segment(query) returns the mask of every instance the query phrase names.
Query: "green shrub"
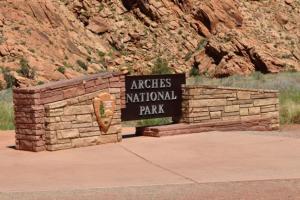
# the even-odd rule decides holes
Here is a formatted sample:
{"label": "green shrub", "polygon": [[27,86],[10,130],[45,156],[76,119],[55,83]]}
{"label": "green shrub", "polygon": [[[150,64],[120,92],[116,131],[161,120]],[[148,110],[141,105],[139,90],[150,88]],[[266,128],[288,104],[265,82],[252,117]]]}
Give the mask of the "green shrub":
{"label": "green shrub", "polygon": [[92,57],[88,56],[87,59],[88,62],[91,62],[92,61]]}
{"label": "green shrub", "polygon": [[4,79],[6,82],[6,88],[10,88],[16,85],[17,80],[16,79],[11,73],[11,71],[7,68],[1,68],[2,74],[3,72]]}
{"label": "green shrub", "polygon": [[64,67],[67,68],[72,68],[73,66],[69,63],[64,61],[63,64]]}
{"label": "green shrub", "polygon": [[83,69],[86,70],[88,69],[88,66],[81,60],[77,60],[77,64]]}
{"label": "green shrub", "polygon": [[57,72],[58,71],[63,74],[65,73],[66,68],[63,66],[61,66],[57,68]]}
{"label": "green shrub", "polygon": [[199,69],[196,67],[192,67],[190,70],[189,75],[193,77],[198,76],[199,76]]}
{"label": "green shrub", "polygon": [[32,70],[27,60],[23,58],[20,61],[20,70],[19,68],[18,73],[25,77],[30,79],[34,79],[35,75],[35,71],[33,68]]}
{"label": "green shrub", "polygon": [[37,85],[43,85],[44,83],[44,81],[38,81]]}
{"label": "green shrub", "polygon": [[190,51],[185,55],[184,60],[186,61],[190,60],[194,52]]}
{"label": "green shrub", "polygon": [[98,56],[100,57],[104,57],[106,54],[103,52],[99,50],[98,51]]}
{"label": "green shrub", "polygon": [[170,74],[172,73],[170,67],[169,69],[168,63],[166,59],[163,59],[159,57],[160,58],[157,58],[152,69],[152,74]]}
{"label": "green shrub", "polygon": [[196,51],[198,51],[203,50],[206,46],[208,42],[206,38],[205,38],[201,40],[200,41],[197,46]]}

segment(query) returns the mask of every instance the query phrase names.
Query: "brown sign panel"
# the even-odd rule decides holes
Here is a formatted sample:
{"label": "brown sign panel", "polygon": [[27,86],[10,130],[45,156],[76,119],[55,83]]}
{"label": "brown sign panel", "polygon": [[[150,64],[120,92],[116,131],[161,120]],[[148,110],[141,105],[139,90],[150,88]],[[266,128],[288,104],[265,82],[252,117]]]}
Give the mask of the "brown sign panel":
{"label": "brown sign panel", "polygon": [[185,74],[171,74],[169,75],[156,75],[134,76],[126,76],[125,81],[125,90],[126,108],[122,109],[121,113],[121,117],[123,121],[155,118],[166,117],[178,117],[181,115],[182,91],[182,84],[185,84]]}

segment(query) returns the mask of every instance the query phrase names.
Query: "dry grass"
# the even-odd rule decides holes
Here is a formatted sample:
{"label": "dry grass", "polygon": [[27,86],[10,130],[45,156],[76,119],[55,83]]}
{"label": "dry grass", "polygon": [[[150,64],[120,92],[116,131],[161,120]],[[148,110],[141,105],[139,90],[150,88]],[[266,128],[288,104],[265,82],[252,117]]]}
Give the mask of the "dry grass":
{"label": "dry grass", "polygon": [[0,130],[10,130],[14,129],[14,117],[12,99],[12,91],[10,90],[3,90],[5,91],[0,91]]}

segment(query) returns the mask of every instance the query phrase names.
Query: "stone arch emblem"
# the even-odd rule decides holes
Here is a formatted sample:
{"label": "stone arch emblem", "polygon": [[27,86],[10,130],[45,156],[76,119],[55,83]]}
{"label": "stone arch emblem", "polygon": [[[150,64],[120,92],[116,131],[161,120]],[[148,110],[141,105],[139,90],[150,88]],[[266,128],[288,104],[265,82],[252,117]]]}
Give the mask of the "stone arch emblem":
{"label": "stone arch emblem", "polygon": [[114,96],[108,93],[101,93],[93,99],[93,105],[95,113],[100,130],[104,132],[105,133],[107,132],[111,124],[113,117],[115,109],[115,104],[116,104]]}

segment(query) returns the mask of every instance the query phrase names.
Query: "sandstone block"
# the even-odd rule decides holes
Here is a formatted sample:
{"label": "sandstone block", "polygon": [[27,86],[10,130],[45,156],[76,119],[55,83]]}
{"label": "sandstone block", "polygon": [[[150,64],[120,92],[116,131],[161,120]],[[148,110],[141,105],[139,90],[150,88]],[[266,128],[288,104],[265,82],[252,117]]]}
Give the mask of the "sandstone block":
{"label": "sandstone block", "polygon": [[218,106],[214,107],[210,107],[208,108],[210,112],[211,111],[223,111],[224,110],[224,106]]}
{"label": "sandstone block", "polygon": [[47,117],[45,120],[46,123],[52,123],[56,122],[56,118],[54,117]]}
{"label": "sandstone block", "polygon": [[46,148],[48,151],[54,151],[59,150],[72,148],[72,144],[70,143],[64,143],[66,144],[61,144],[47,145]]}
{"label": "sandstone block", "polygon": [[78,97],[79,102],[81,102],[93,99],[95,97],[99,94],[99,91],[98,91],[91,93],[81,96]]}
{"label": "sandstone block", "polygon": [[79,98],[77,97],[78,98],[74,97],[76,98],[67,99],[66,102],[67,100],[67,105],[73,105],[78,103],[79,102]]}
{"label": "sandstone block", "polygon": [[44,123],[44,118],[38,118],[22,117],[15,117],[15,122],[18,124],[38,124],[36,123],[40,124]]}
{"label": "sandstone block", "polygon": [[17,128],[16,130],[16,134],[20,134],[33,135],[44,135],[45,133],[45,131],[44,130],[40,130],[26,129],[27,128],[23,129]]}
{"label": "sandstone block", "polygon": [[120,92],[120,88],[109,88],[109,93],[114,94],[119,94]]}
{"label": "sandstone block", "polygon": [[210,88],[212,89],[196,89],[194,90],[199,90],[199,94],[201,92],[203,94],[216,94],[218,90],[219,89],[214,89]]}
{"label": "sandstone block", "polygon": [[92,118],[91,114],[87,114],[85,115],[77,115],[76,117],[76,121],[77,123],[81,123],[92,122]]}
{"label": "sandstone block", "polygon": [[46,130],[54,131],[55,130],[59,130],[68,129],[72,128],[72,123],[70,122],[60,122],[56,123],[51,123],[47,125],[46,126]]}
{"label": "sandstone block", "polygon": [[223,121],[227,121],[240,120],[241,119],[240,116],[225,116],[227,117],[222,117]]}
{"label": "sandstone block", "polygon": [[61,116],[61,121],[65,122],[69,122],[77,120],[76,119],[76,115],[71,115],[67,116]]}
{"label": "sandstone block", "polygon": [[62,139],[56,140],[56,144],[62,144],[71,143],[71,139],[69,138],[65,139]]}
{"label": "sandstone block", "polygon": [[52,96],[43,98],[41,101],[42,104],[45,104],[53,102],[60,101],[64,99],[63,93],[61,92],[62,93]]}
{"label": "sandstone block", "polygon": [[67,129],[65,130],[61,130],[57,131],[57,138],[59,139],[74,138],[79,137],[79,133],[78,129]]}
{"label": "sandstone block", "polygon": [[200,121],[211,119],[210,118],[209,114],[208,116],[196,117],[192,118],[195,119],[193,120],[197,122],[197,121],[201,122]]}
{"label": "sandstone block", "polygon": [[244,100],[236,100],[232,101],[232,105],[238,105],[249,104],[253,104],[253,100],[251,99],[246,99]]}
{"label": "sandstone block", "polygon": [[239,105],[232,105],[230,106],[225,106],[225,110],[224,108],[225,112],[235,112],[239,111],[240,107],[239,109]]}
{"label": "sandstone block", "polygon": [[67,89],[63,91],[63,96],[65,99],[70,98],[76,96],[82,95],[85,94],[85,89],[83,85],[82,85],[80,86],[79,86],[72,88]]}
{"label": "sandstone block", "polygon": [[84,114],[93,113],[94,111],[93,106],[91,105],[82,105],[78,106],[71,106],[64,108],[64,115],[77,115]]}
{"label": "sandstone block", "polygon": [[209,112],[193,112],[188,114],[190,115],[188,116],[192,117],[196,117],[209,116]]}
{"label": "sandstone block", "polygon": [[245,116],[249,114],[248,108],[240,108],[240,114],[241,116]]}
{"label": "sandstone block", "polygon": [[117,134],[121,132],[121,125],[116,125],[109,127],[108,131],[106,132],[108,133],[103,133],[102,131],[102,134]]}
{"label": "sandstone block", "polygon": [[18,140],[18,148],[21,150],[32,150],[33,148],[33,143],[34,143],[33,141],[25,140]]}
{"label": "sandstone block", "polygon": [[239,116],[240,114],[240,112],[238,111],[236,112],[225,112],[221,115],[224,117],[231,116]]}
{"label": "sandstone block", "polygon": [[110,83],[108,82],[110,81],[106,78],[98,78],[95,82],[96,85],[101,85]]}
{"label": "sandstone block", "polygon": [[236,99],[236,93],[227,93],[223,94],[216,94],[206,95],[209,96],[208,98],[220,99],[225,98],[229,98]]}
{"label": "sandstone block", "polygon": [[103,83],[105,84],[97,85],[93,87],[86,88],[86,93],[89,93],[97,91],[100,92],[106,92],[109,90],[106,88],[109,88],[109,84],[107,83]]}
{"label": "sandstone block", "polygon": [[222,115],[221,111],[216,111],[218,112],[210,112],[210,117],[213,119],[217,119],[221,118],[221,113]]}
{"label": "sandstone block", "polygon": [[243,100],[250,99],[251,95],[250,96],[250,92],[244,91],[238,91],[237,94],[238,99]]}
{"label": "sandstone block", "polygon": [[251,115],[255,115],[260,113],[260,107],[252,107],[250,108],[249,109],[249,114]]}
{"label": "sandstone block", "polygon": [[123,137],[121,132],[117,134],[117,138],[118,142],[121,142]]}
{"label": "sandstone block", "polygon": [[100,130],[96,131],[90,132],[82,132],[80,133],[80,137],[87,137],[96,136],[100,136],[101,134],[100,135]]}
{"label": "sandstone block", "polygon": [[97,144],[99,140],[99,136],[95,136],[91,137],[79,138],[73,139],[71,140],[72,144],[72,147],[82,147],[86,146],[95,145]]}
{"label": "sandstone block", "polygon": [[57,144],[57,138],[56,137],[54,138],[46,138],[46,145],[53,144]]}
{"label": "sandstone block", "polygon": [[45,145],[45,141],[43,140],[37,140],[39,141],[34,141],[33,146],[44,146]]}
{"label": "sandstone block", "polygon": [[196,96],[201,95],[202,91],[202,89],[200,88],[198,89],[194,88],[190,88],[192,89],[187,89],[186,92],[187,95],[196,95],[194,96],[198,95]]}
{"label": "sandstone block", "polygon": [[31,149],[35,152],[39,152],[47,150],[46,149],[45,145],[43,146],[33,146],[33,149]]}
{"label": "sandstone block", "polygon": [[28,135],[16,134],[15,138],[19,140],[24,140],[37,141],[41,139],[41,136],[32,135]]}
{"label": "sandstone block", "polygon": [[269,98],[267,99],[255,99],[254,102],[254,106],[259,106],[270,105],[279,103],[279,102],[278,98]]}
{"label": "sandstone block", "polygon": [[279,112],[275,111],[276,112],[272,112],[262,113],[263,118],[264,117],[271,117],[278,118],[279,116]]}
{"label": "sandstone block", "polygon": [[190,103],[190,107],[206,107],[211,106],[211,107],[215,106],[219,106],[226,105],[226,99],[206,99],[204,100],[191,100]]}
{"label": "sandstone block", "polygon": [[62,116],[63,114],[63,110],[59,109],[54,109],[56,110],[52,110],[46,111],[46,115],[47,117],[51,117]]}
{"label": "sandstone block", "polygon": [[67,101],[65,100],[63,101],[61,101],[45,105],[45,109],[48,110],[52,109],[61,108],[67,105]]}
{"label": "sandstone block", "polygon": [[24,129],[39,130],[43,130],[44,128],[44,124],[18,124],[18,123],[14,126],[16,126],[16,129]]}
{"label": "sandstone block", "polygon": [[123,85],[123,83],[119,82],[112,82],[111,84],[110,82],[110,87],[113,88],[121,88]]}
{"label": "sandstone block", "polygon": [[241,103],[240,108],[246,108],[253,107],[253,106],[252,102],[251,104],[242,104]]}
{"label": "sandstone block", "polygon": [[93,127],[79,128],[79,132],[81,133],[90,132],[99,132],[100,134],[100,130],[98,126],[97,127]]}
{"label": "sandstone block", "polygon": [[278,96],[277,93],[262,93],[260,94],[253,94],[252,93],[251,98],[256,99],[272,98],[274,98]]}
{"label": "sandstone block", "polygon": [[198,112],[207,112],[210,110],[207,108],[189,108],[188,111],[189,113]]}
{"label": "sandstone block", "polygon": [[244,120],[256,120],[262,117],[260,116],[262,115],[250,115],[246,116],[241,116],[241,119]]}
{"label": "sandstone block", "polygon": [[112,134],[108,135],[101,135],[99,138],[99,139],[98,143],[101,144],[110,143],[114,143],[118,142],[118,134]]}
{"label": "sandstone block", "polygon": [[267,112],[271,112],[276,111],[276,106],[274,105],[271,105],[267,106],[262,106],[261,109],[262,114],[263,113]]}
{"label": "sandstone block", "polygon": [[278,124],[280,120],[278,119],[280,118],[272,118],[271,121],[272,124]]}
{"label": "sandstone block", "polygon": [[56,138],[56,131],[45,131],[46,138]]}
{"label": "sandstone block", "polygon": [[[81,128],[92,127],[93,125],[92,121],[91,123],[74,123],[72,124],[72,128]],[[98,127],[98,124],[97,125]]]}

